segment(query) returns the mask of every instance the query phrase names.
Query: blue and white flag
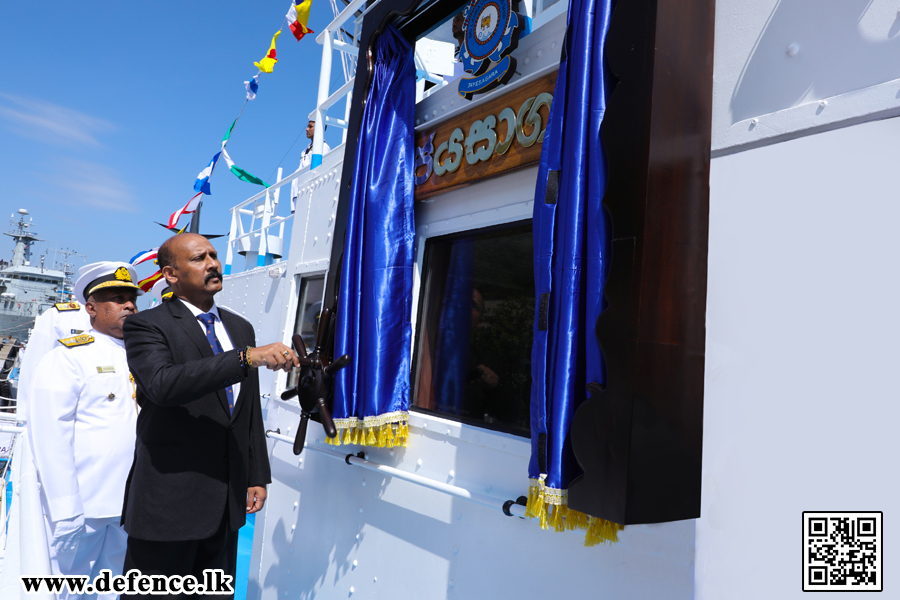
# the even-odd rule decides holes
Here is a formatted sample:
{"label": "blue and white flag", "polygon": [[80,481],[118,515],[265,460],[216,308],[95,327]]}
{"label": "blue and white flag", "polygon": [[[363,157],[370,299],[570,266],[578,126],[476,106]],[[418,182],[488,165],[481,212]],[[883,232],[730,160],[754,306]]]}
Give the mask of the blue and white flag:
{"label": "blue and white flag", "polygon": [[140,252],[131,258],[128,262],[133,265],[137,265],[149,260],[157,258],[158,247],[149,250]]}
{"label": "blue and white flag", "polygon": [[206,195],[211,195],[209,179],[215,168],[217,162],[220,156],[221,152],[217,152],[210,162],[198,175],[194,185],[194,191],[201,192]]}
{"label": "blue and white flag", "polygon": [[246,100],[254,100],[256,96],[258,89],[258,80],[259,76],[258,74],[249,81],[245,81],[244,83],[246,91]]}

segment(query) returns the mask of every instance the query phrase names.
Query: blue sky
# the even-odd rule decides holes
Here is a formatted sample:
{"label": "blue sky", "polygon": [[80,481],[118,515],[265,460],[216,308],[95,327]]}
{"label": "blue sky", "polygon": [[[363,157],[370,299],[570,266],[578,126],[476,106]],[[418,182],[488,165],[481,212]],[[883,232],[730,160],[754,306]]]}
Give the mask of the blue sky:
{"label": "blue sky", "polygon": [[[144,3],[87,1],[58,7],[27,2],[5,2],[0,23],[0,158],[6,175],[0,190],[0,230],[7,231],[9,214],[26,207],[33,217],[35,229],[46,242],[35,244],[36,255],[50,248],[71,248],[86,256],[77,261],[127,260],[139,251],[159,245],[169,234],[153,221],[163,222],[193,195],[193,181],[219,148],[221,138],[241,108],[245,96],[243,82],[258,72],[253,63],[263,58],[289,7],[290,0],[197,2],[185,0]],[[271,183],[279,166],[288,174],[295,170],[307,141],[303,132],[316,97],[321,51],[312,34],[297,43],[286,26],[276,45],[279,59],[272,74],[261,74],[257,99],[248,104],[229,141],[228,152],[237,165]],[[212,195],[204,197],[202,232],[228,234],[231,207],[262,189],[239,180],[220,164],[212,178]],[[314,0],[309,26],[318,33],[334,16],[327,0]],[[340,143],[340,131],[330,128],[325,139],[334,147]],[[137,267],[140,278],[152,274],[157,267],[148,262]],[[0,239],[0,257],[9,259],[13,245]],[[332,90],[342,83],[336,56],[332,78]],[[225,241],[214,241],[224,260]]]}

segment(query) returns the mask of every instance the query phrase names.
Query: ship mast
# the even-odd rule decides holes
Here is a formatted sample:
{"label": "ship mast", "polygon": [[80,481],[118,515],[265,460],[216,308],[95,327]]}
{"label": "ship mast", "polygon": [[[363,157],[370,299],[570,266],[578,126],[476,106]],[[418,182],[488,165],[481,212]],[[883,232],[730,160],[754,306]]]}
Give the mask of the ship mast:
{"label": "ship mast", "polygon": [[25,218],[28,214],[27,209],[18,209],[18,213],[20,217],[18,222],[15,221],[15,214],[11,215],[12,232],[4,233],[14,239],[16,243],[13,253],[12,261],[10,267],[16,267],[27,266],[31,258],[31,247],[35,241],[44,241],[37,237],[37,234],[28,230],[32,226],[30,218],[26,223]]}
{"label": "ship mast", "polygon": [[84,258],[86,256],[68,248],[62,249],[53,249],[54,255],[63,254],[63,259],[61,263],[58,259],[55,260],[54,269],[64,272],[64,280],[61,287],[57,292],[59,301],[64,302],[71,301],[74,295],[74,285],[73,285],[75,270],[75,265],[69,261],[69,256],[80,256]]}

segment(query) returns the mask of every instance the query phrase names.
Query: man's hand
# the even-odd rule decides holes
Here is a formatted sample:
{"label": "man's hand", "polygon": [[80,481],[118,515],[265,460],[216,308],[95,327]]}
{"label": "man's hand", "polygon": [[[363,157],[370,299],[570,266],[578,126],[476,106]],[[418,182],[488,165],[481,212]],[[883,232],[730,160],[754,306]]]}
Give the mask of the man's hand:
{"label": "man's hand", "polygon": [[85,530],[84,517],[83,513],[73,517],[53,522],[53,536],[51,541],[51,545],[56,551],[57,555],[63,554],[73,551],[77,548],[78,541]]}
{"label": "man's hand", "polygon": [[266,367],[272,370],[279,370],[290,371],[292,367],[299,367],[299,359],[292,349],[279,342],[264,346],[250,349],[250,358],[253,368]]}
{"label": "man's hand", "polygon": [[248,487],[246,510],[247,514],[255,513],[262,509],[267,497],[267,492],[265,487]]}

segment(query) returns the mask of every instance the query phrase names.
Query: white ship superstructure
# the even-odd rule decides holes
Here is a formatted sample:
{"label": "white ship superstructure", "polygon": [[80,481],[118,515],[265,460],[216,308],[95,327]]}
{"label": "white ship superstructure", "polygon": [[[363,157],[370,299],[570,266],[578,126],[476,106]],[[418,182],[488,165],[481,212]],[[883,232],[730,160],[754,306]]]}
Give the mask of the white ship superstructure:
{"label": "white ship superstructure", "polygon": [[[534,521],[504,516],[501,505],[526,493],[525,475],[531,450],[528,438],[413,409],[407,449],[326,446],[323,429],[312,423],[300,458],[290,450],[301,412],[296,403],[281,401],[285,378],[264,379],[274,481],[266,511],[258,517],[248,598],[467,598],[784,598],[801,596],[801,513],[811,510],[885,510],[897,507],[898,490],[888,465],[900,448],[888,429],[899,417],[891,365],[900,358],[893,342],[900,330],[889,299],[896,296],[897,237],[889,230],[898,220],[891,142],[900,133],[897,71],[891,48],[896,47],[896,9],[875,1],[830,6],[788,0],[754,3],[716,1],[711,142],[697,151],[711,153],[704,395],[702,500],[699,519],[627,526],[616,545],[584,549],[582,533],[542,531]],[[235,222],[252,211],[256,223],[233,227],[232,248],[257,249],[274,222],[291,228],[290,248],[281,261],[250,252],[246,271],[229,276],[223,301],[256,322],[259,337],[314,336],[307,312],[319,312],[329,269],[345,147],[340,146],[313,170],[294,174],[302,191],[294,216],[277,209],[277,188],[233,209]],[[421,306],[428,240],[531,219],[536,169],[532,167],[416,202],[417,258],[414,306]],[[546,9],[538,1],[526,9],[537,28],[519,43],[517,75],[506,86],[527,85],[557,61],[567,19],[562,1]],[[417,132],[448,119],[470,106],[442,76],[424,73],[416,115]],[[654,1],[660,30],[686,6]],[[696,140],[688,135],[656,147],[661,157]],[[446,23],[419,39],[453,43]],[[331,36],[346,20],[318,36],[328,55],[336,45]],[[619,0],[616,11],[634,10],[639,3]],[[694,3],[692,10],[709,11],[713,3]],[[887,577],[897,573],[895,561],[884,566]],[[320,105],[330,124],[342,121]]]}
{"label": "white ship superstructure", "polygon": [[58,302],[69,301],[72,295],[71,283],[67,279],[71,273],[53,268],[47,268],[44,263],[46,257],[42,256],[38,265],[32,264],[32,247],[35,242],[41,241],[36,233],[31,230],[32,223],[26,209],[18,209],[18,222],[13,214],[11,231],[3,234],[12,238],[15,244],[11,260],[0,269],[0,337],[10,336],[24,340],[36,317]]}
{"label": "white ship superstructure", "polygon": [[[892,515],[900,497],[892,460],[900,450],[893,428],[900,416],[895,377],[900,329],[896,308],[900,205],[896,200],[896,141],[900,135],[900,65],[895,59],[900,23],[896,5],[878,0],[819,2],[803,0],[619,0],[614,5],[607,56],[619,79],[605,119],[636,115],[637,128],[618,127],[618,140],[634,143],[607,147],[615,189],[634,191],[631,214],[613,211],[614,238],[633,251],[614,254],[613,264],[642,265],[658,259],[659,270],[635,271],[622,288],[644,292],[637,306],[610,299],[618,325],[653,304],[622,337],[647,343],[623,359],[643,366],[680,345],[694,354],[656,387],[654,369],[646,369],[634,395],[647,400],[630,433],[651,439],[689,438],[699,479],[651,488],[664,507],[691,485],[696,488],[697,514],[627,523],[616,544],[585,548],[583,532],[542,530],[536,519],[523,519],[532,444],[520,414],[504,420],[489,410],[454,415],[442,412],[415,388],[406,448],[327,444],[322,426],[311,422],[299,457],[292,449],[302,410],[295,399],[280,399],[297,379],[263,370],[260,381],[273,478],[265,508],[256,518],[248,600],[388,598],[392,600],[554,598],[704,600],[802,597],[803,511],[884,511],[887,540],[899,530]],[[445,126],[463,133],[434,137],[434,158],[477,153],[482,143],[464,144],[475,123],[520,124],[520,146],[539,136],[523,124],[537,114],[542,82],[558,68],[568,22],[577,18],[562,0],[525,0],[517,8],[530,26],[514,51],[515,73],[495,89],[469,100],[457,93],[453,15],[469,3],[352,0],[316,38],[325,48],[317,106],[309,118],[344,130],[343,143],[322,157],[322,126],[315,129],[313,168],[299,170],[233,207],[223,292],[216,300],[254,323],[257,339],[290,342],[295,333],[313,347],[319,314],[333,292],[335,248],[344,242],[341,203],[349,187],[368,52],[357,45],[392,22],[416,44],[417,90],[415,120],[417,140]],[[515,300],[518,268],[532,269],[532,255],[522,244],[531,230],[538,168],[534,161],[417,195],[412,357],[427,356],[429,286],[446,245],[461,239],[490,249],[494,270],[473,310],[495,315]],[[658,401],[672,388],[693,386],[695,405],[683,421],[672,417],[682,406]],[[339,53],[345,70],[343,84],[329,87],[333,53]],[[888,587],[899,571],[894,552],[882,564]],[[667,270],[684,248],[701,248],[686,265]],[[696,284],[686,305],[678,303],[682,278]],[[427,380],[418,357],[410,375],[411,387]],[[293,184],[300,191],[294,212],[285,198]],[[691,344],[677,337],[695,325]],[[601,454],[611,465],[621,457],[612,452]],[[621,188],[623,172],[635,185]],[[704,202],[682,205],[688,195]]]}

